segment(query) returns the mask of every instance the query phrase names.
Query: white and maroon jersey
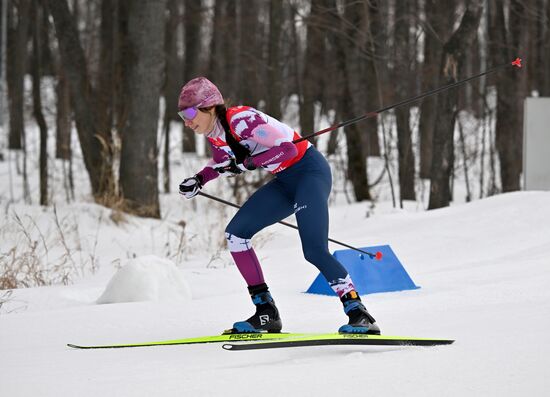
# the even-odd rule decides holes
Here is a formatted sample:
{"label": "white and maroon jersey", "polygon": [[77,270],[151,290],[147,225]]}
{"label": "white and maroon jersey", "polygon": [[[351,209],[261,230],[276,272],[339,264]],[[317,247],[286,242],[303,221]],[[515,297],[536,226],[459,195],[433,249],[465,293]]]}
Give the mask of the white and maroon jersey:
{"label": "white and maroon jersey", "polygon": [[[275,174],[291,166],[302,158],[305,152],[312,144],[306,140],[295,144],[291,143],[301,136],[287,125],[254,108],[245,106],[227,108],[227,120],[229,124],[231,133],[237,142],[248,149],[253,157],[258,160],[258,164],[270,172]],[[206,137],[213,149],[213,159],[208,163],[209,167],[235,157],[225,138],[225,132],[218,120],[215,130]],[[275,147],[281,147],[282,151],[270,150]],[[292,145],[292,150],[284,150]],[[263,156],[257,156],[263,153]]]}

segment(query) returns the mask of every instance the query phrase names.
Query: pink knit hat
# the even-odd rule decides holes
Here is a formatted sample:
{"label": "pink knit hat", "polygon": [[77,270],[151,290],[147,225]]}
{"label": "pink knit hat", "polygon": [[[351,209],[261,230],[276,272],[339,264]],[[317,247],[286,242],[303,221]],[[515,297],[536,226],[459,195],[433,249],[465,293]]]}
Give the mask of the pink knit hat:
{"label": "pink knit hat", "polygon": [[194,106],[207,107],[224,104],[223,96],[215,85],[205,77],[198,77],[191,80],[183,86],[180,92],[178,104],[178,109],[181,110]]}

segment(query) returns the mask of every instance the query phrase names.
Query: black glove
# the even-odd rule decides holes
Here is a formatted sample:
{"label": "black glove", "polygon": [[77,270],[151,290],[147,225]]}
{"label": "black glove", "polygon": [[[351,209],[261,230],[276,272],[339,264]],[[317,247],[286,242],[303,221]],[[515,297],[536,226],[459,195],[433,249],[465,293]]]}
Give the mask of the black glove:
{"label": "black glove", "polygon": [[218,173],[223,174],[227,174],[227,176],[231,176],[238,175],[248,170],[254,170],[257,168],[254,164],[251,156],[247,156],[241,164],[237,164],[236,160],[232,158],[223,163],[218,164],[213,167]]}
{"label": "black glove", "polygon": [[253,157],[252,156],[248,156],[243,160],[243,164],[246,169],[251,171],[256,169],[258,167],[254,164],[253,159]]}
{"label": "black glove", "polygon": [[246,168],[241,164],[237,164],[235,159],[232,158],[222,163],[214,165],[213,167],[218,173],[223,174],[227,174],[227,176],[231,176],[238,175],[246,171]]}
{"label": "black glove", "polygon": [[179,192],[188,199],[192,198],[198,194],[203,185],[202,183],[202,179],[201,175],[197,175],[185,179],[180,183],[179,188]]}

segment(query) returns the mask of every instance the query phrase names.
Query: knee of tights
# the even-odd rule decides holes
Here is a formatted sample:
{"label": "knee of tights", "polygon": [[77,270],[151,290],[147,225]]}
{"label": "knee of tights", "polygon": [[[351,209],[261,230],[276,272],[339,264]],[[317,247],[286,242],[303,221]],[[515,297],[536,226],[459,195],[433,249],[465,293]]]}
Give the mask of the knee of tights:
{"label": "knee of tights", "polygon": [[226,237],[229,233],[229,235],[239,236],[240,238],[251,239],[253,234],[249,232],[244,224],[240,222],[234,222],[232,221],[226,226],[225,231]]}
{"label": "knee of tights", "polygon": [[250,243],[250,239],[242,238],[230,233],[226,232],[225,236],[228,242],[228,247],[231,252],[240,252],[248,250],[252,248]]}
{"label": "knee of tights", "polygon": [[314,264],[320,260],[326,255],[331,256],[329,251],[326,248],[322,247],[316,247],[312,248],[308,248],[303,250],[304,258],[309,262]]}

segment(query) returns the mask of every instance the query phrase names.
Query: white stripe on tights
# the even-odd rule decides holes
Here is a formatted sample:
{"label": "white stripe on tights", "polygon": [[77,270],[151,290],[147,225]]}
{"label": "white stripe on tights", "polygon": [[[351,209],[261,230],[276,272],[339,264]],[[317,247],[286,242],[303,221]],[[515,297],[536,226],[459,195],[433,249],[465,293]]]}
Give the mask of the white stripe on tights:
{"label": "white stripe on tights", "polygon": [[228,242],[228,247],[231,252],[243,252],[248,250],[251,249],[250,243],[250,239],[244,239],[234,235],[227,233],[225,233],[226,238]]}

